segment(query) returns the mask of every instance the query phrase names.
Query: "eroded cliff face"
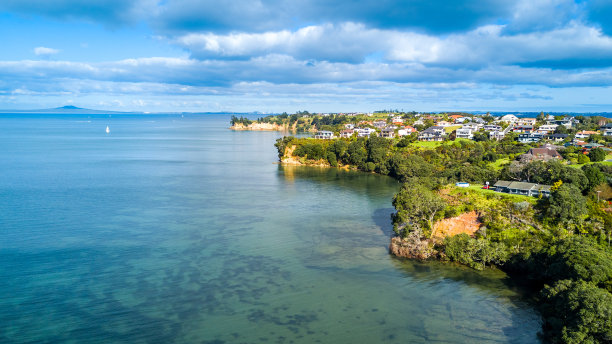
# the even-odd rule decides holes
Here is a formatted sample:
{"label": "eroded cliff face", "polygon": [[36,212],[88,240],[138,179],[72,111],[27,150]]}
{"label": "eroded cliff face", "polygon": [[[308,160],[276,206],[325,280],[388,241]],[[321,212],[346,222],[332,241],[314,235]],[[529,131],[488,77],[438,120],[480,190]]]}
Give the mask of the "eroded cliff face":
{"label": "eroded cliff face", "polygon": [[255,122],[250,124],[245,126],[245,125],[241,123],[237,123],[229,128],[235,130],[241,130],[262,131],[291,131],[291,130],[295,131],[295,127],[291,128],[287,125],[280,125],[273,123],[263,123]]}
{"label": "eroded cliff face", "polygon": [[478,217],[477,211],[471,211],[452,218],[444,219],[436,223],[435,226],[433,237],[443,239],[448,236],[452,236],[464,233],[473,236],[482,224]]}
{"label": "eroded cliff face", "polygon": [[396,256],[405,258],[418,259],[424,260],[433,257],[440,257],[441,253],[434,249],[434,244],[442,241],[445,237],[452,236],[464,233],[473,236],[480,227],[481,223],[478,218],[478,214],[474,211],[465,213],[458,216],[438,221],[434,226],[433,234],[430,239],[423,238],[421,232],[413,232],[409,234],[407,238],[393,237],[389,247],[389,251]]}

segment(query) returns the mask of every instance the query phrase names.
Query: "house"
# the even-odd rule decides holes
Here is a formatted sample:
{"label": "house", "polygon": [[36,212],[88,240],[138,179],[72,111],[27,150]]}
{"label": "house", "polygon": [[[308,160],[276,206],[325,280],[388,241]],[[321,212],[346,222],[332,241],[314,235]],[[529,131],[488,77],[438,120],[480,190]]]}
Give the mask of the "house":
{"label": "house", "polygon": [[451,123],[447,121],[439,121],[435,124],[438,126],[443,127],[447,127],[452,126],[452,123]]}
{"label": "house", "polygon": [[470,128],[461,128],[456,130],[456,138],[469,139],[473,139],[473,130]]}
{"label": "house", "polygon": [[445,137],[445,133],[443,128],[439,126],[433,126],[429,128],[428,128],[420,133],[418,137],[420,141],[443,141]]}
{"label": "house", "polygon": [[506,114],[508,115],[502,116],[499,120],[499,121],[506,122],[514,123],[518,121],[518,117],[515,117],[517,116],[510,114]]}
{"label": "house", "polygon": [[541,195],[543,197],[550,197],[550,190],[551,186],[533,183],[512,181],[497,181],[493,186],[496,192],[501,192],[505,193],[522,195],[529,196],[533,196],[537,197]]}
{"label": "house", "polygon": [[549,119],[548,124],[553,124],[562,125],[569,129],[579,122],[575,117],[571,117],[567,116],[560,120],[550,120]]}
{"label": "house", "polygon": [[557,142],[562,141],[564,141],[570,135],[566,134],[550,134],[546,136],[546,139]]}
{"label": "house", "polygon": [[530,143],[537,142],[541,141],[544,137],[544,135],[543,134],[533,133],[521,133],[520,135],[519,133],[518,141],[522,143]]}
{"label": "house", "polygon": [[505,137],[505,133],[503,131],[499,130],[494,130],[496,131],[490,131],[489,134],[489,139],[492,140],[500,140],[504,138]]}
{"label": "house", "polygon": [[463,117],[455,119],[455,123],[460,124],[467,122],[465,121],[469,122],[470,120],[470,118],[466,117]]}
{"label": "house", "polygon": [[451,115],[447,117],[451,118],[455,123],[456,123],[458,119],[463,118],[465,117],[461,115]]}
{"label": "house", "polygon": [[547,124],[539,127],[537,130],[538,133],[546,134],[550,134],[554,132],[558,126],[559,125],[553,124]]}
{"label": "house", "polygon": [[519,120],[518,118],[517,124],[520,126],[535,126],[536,122],[536,118],[520,118]]}
{"label": "house", "polygon": [[395,132],[394,128],[389,128],[389,127],[381,130],[381,137],[386,138],[392,138],[395,136]]}
{"label": "house", "polygon": [[385,121],[380,120],[378,121],[374,121],[372,125],[376,128],[381,129],[387,126],[387,122]]}
{"label": "house", "polygon": [[514,126],[512,130],[513,132],[522,133],[529,133],[533,131],[534,127],[531,125],[516,125],[518,126]]}
{"label": "house", "polygon": [[376,130],[371,128],[355,128],[354,131],[356,131],[358,135],[358,137],[369,137],[371,134],[376,132]]}
{"label": "house", "polygon": [[418,131],[414,128],[410,126],[407,126],[403,128],[398,130],[398,136],[401,137],[409,135],[412,133],[417,132]]}
{"label": "house", "polygon": [[599,133],[600,132],[592,131],[580,131],[575,134],[575,138],[582,139],[590,137],[592,135],[598,135]]}
{"label": "house", "polygon": [[416,120],[413,124],[414,126],[419,125],[424,125],[424,121],[420,119]]}
{"label": "house", "polygon": [[479,124],[483,124],[483,126],[486,122],[483,118],[479,117],[475,117],[471,120],[474,122]]}
{"label": "house", "polygon": [[612,136],[612,123],[608,123],[603,125],[600,127],[600,130],[603,136]]}
{"label": "house", "polygon": [[417,132],[417,131],[414,127],[410,126],[405,126],[404,129],[409,133]]}
{"label": "house", "polygon": [[478,131],[483,128],[483,126],[482,124],[474,123],[465,123],[467,124],[463,124],[462,129],[469,129],[473,131]]}
{"label": "house", "polygon": [[355,124],[350,123],[344,125],[345,128],[351,130],[352,128],[353,130],[355,126],[353,125]]}
{"label": "house", "polygon": [[340,132],[340,137],[343,138],[351,138],[355,131],[351,129],[345,129]]}
{"label": "house", "polygon": [[334,136],[333,132],[329,131],[318,131],[315,135],[315,139],[330,139],[334,138]]}
{"label": "house", "polygon": [[562,156],[554,148],[547,147],[543,148],[532,148],[526,153],[520,156],[521,161],[535,161],[533,160],[547,161],[555,159],[562,159]]}
{"label": "house", "polygon": [[484,124],[483,129],[488,132],[495,131],[501,131],[502,129],[502,127],[498,125],[485,125]]}

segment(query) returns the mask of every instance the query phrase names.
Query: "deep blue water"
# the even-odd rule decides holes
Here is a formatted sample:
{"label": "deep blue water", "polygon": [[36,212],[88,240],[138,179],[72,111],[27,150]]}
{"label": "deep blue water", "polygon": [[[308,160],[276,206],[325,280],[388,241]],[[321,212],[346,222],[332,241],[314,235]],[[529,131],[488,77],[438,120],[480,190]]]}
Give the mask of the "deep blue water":
{"label": "deep blue water", "polygon": [[86,115],[0,115],[0,343],[470,343],[535,343],[541,323],[537,312],[510,286],[504,273],[493,270],[478,272],[454,265],[405,261],[388,256],[391,200],[399,185],[392,179],[365,173],[278,165],[274,141],[282,134],[270,132],[235,132],[228,130],[229,115],[90,116]]}

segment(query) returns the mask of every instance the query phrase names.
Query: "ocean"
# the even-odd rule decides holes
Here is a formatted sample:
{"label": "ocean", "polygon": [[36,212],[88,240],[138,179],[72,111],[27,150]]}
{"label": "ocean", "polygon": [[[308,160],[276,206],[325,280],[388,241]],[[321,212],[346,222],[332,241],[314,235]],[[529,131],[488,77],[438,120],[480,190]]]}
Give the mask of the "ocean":
{"label": "ocean", "polygon": [[393,197],[400,184],[388,177],[336,169],[279,165],[274,143],[282,132],[237,132],[228,130],[230,115],[102,115],[0,114],[0,343],[537,343],[541,320],[534,307],[501,271],[489,269],[481,272],[453,264],[401,260],[388,255]]}

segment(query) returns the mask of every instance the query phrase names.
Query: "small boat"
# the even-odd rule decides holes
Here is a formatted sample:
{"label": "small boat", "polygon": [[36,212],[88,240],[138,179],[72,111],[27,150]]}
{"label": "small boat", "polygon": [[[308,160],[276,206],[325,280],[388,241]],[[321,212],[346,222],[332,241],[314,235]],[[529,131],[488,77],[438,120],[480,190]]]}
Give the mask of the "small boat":
{"label": "small boat", "polygon": [[109,126],[107,126],[105,131],[106,131],[107,134],[111,132],[110,131]]}

